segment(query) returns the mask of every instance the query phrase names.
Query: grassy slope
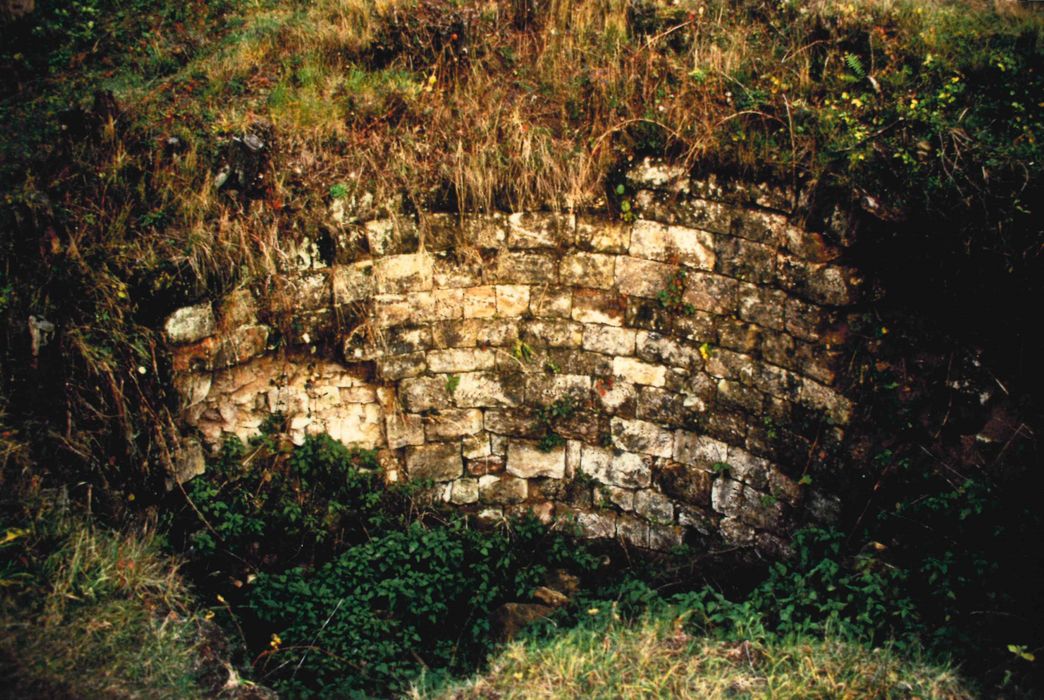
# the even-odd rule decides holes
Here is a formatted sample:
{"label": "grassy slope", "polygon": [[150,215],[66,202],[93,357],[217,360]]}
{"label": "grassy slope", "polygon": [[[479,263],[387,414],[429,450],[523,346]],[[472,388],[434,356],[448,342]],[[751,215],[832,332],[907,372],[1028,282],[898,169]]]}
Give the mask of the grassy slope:
{"label": "grassy slope", "polygon": [[200,683],[201,620],[191,611],[192,599],[177,573],[177,566],[159,552],[152,538],[113,532],[81,522],[49,516],[36,522],[37,531],[8,529],[0,542],[0,582],[6,593],[0,604],[0,674],[3,678],[3,697],[103,697],[196,698],[206,694]]}
{"label": "grassy slope", "polygon": [[[570,698],[674,698],[710,700],[721,698],[921,698],[956,699],[973,697],[953,672],[916,661],[903,660],[886,649],[870,649],[836,640],[772,640],[760,642],[725,642],[689,635],[683,617],[662,614],[630,624],[614,623],[610,615],[602,615],[598,622],[578,627],[545,641],[511,644],[493,659],[489,671],[467,682],[431,693],[430,697],[458,700],[469,698],[534,698],[562,700]],[[417,690],[415,696],[429,696]]]}

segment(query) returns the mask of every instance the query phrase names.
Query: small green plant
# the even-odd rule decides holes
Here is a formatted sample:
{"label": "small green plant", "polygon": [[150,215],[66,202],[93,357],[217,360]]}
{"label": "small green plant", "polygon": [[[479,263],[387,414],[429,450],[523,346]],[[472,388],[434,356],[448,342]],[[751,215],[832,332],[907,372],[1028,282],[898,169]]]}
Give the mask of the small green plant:
{"label": "small green plant", "polygon": [[718,461],[711,464],[711,472],[716,476],[729,476],[732,469],[728,462]]}
{"label": "small green plant", "polygon": [[452,395],[453,395],[459,386],[461,379],[460,375],[451,375],[447,377],[445,386],[447,391]]}
{"label": "small green plant", "polygon": [[343,183],[336,183],[329,188],[329,195],[331,199],[336,200],[345,198],[348,193],[348,186]]}
{"label": "small green plant", "polygon": [[627,187],[623,184],[617,184],[613,191],[616,197],[621,220],[628,223],[635,221],[635,214],[633,210],[631,198],[627,194]]}
{"label": "small green plant", "polygon": [[575,400],[570,396],[566,396],[549,405],[537,408],[537,417],[544,429],[545,433],[538,444],[540,451],[548,452],[565,444],[565,439],[557,433],[555,427],[558,422],[572,417],[577,411]]}
{"label": "small green plant", "polygon": [[679,268],[669,281],[666,288],[658,292],[656,297],[661,307],[671,312],[690,316],[695,313],[695,307],[690,303],[683,301],[688,273],[685,268]]}
{"label": "small green plant", "polygon": [[521,362],[529,362],[533,356],[533,348],[527,343],[520,339],[516,339],[514,345],[512,353],[515,358]]}

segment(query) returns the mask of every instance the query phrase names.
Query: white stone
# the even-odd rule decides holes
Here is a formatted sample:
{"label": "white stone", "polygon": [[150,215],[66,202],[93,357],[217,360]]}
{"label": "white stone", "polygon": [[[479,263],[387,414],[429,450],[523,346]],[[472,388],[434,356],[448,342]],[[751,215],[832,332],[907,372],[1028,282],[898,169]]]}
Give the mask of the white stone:
{"label": "white stone", "polygon": [[613,443],[616,447],[631,452],[638,452],[666,458],[672,457],[674,439],[672,432],[647,421],[613,418],[611,425]]}
{"label": "white stone", "polygon": [[558,479],[564,478],[566,457],[565,448],[561,446],[546,452],[540,450],[535,444],[514,441],[509,443],[506,470],[510,474],[523,478],[547,477]]}
{"label": "white stone", "polygon": [[647,487],[651,482],[651,469],[649,459],[635,454],[587,445],[582,447],[581,467],[583,472],[604,483],[628,488]]}
{"label": "white stone", "polygon": [[169,341],[174,344],[182,344],[196,342],[214,334],[216,328],[216,324],[212,306],[210,302],[200,304],[179,309],[169,316],[164,323],[164,329]]}
{"label": "white stone", "polygon": [[431,290],[433,286],[433,260],[431,256],[425,253],[394,255],[377,259],[374,264],[374,276],[378,292],[384,294],[401,294],[405,293]]}
{"label": "white stone", "polygon": [[528,286],[522,285],[498,285],[495,292],[496,298],[496,310],[498,315],[502,317],[516,317],[521,315],[529,308],[530,290]]}
{"label": "white stone", "polygon": [[614,327],[597,324],[587,324],[584,328],[583,341],[582,345],[583,349],[610,355],[618,355],[627,356],[634,354],[636,342],[636,331],[632,329]]}
{"label": "white stone", "polygon": [[646,385],[658,387],[663,387],[666,380],[666,367],[651,364],[629,357],[617,357],[613,359],[613,369],[614,375],[634,384]]}

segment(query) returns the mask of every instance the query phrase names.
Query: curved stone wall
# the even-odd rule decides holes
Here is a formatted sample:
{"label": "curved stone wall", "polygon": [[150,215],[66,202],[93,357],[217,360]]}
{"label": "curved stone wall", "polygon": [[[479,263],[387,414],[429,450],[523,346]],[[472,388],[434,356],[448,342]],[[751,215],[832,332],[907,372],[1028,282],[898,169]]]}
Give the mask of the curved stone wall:
{"label": "curved stone wall", "polygon": [[[619,537],[636,546],[663,549],[695,539],[778,549],[791,526],[809,519],[830,519],[838,503],[802,479],[812,461],[839,447],[852,406],[837,388],[836,365],[844,346],[844,310],[855,302],[859,282],[853,270],[836,263],[841,246],[791,224],[783,210],[791,199],[786,191],[694,181],[668,168],[647,164],[632,181],[633,223],[541,213],[468,217],[426,215],[421,225],[382,219],[341,227],[334,263],[326,266],[309,246],[300,246],[290,294],[258,301],[245,289],[215,303],[181,309],[166,321],[185,426],[212,449],[231,433],[247,439],[273,411],[285,413],[293,441],[315,431],[379,451],[388,479],[434,479],[444,500],[490,517],[529,510],[544,518],[574,516],[590,537]],[[274,348],[270,328],[257,320],[279,305],[293,309],[294,331]],[[333,336],[341,345],[338,359],[320,359],[313,341]]]}

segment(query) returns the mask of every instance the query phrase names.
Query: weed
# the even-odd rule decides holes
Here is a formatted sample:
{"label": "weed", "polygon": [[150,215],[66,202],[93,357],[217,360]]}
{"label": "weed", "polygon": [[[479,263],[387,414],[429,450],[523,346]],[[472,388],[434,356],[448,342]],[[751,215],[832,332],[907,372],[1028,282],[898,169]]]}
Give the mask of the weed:
{"label": "weed", "polygon": [[557,400],[551,404],[537,409],[537,417],[545,432],[538,445],[539,449],[544,452],[548,452],[565,444],[565,439],[556,432],[556,425],[559,421],[571,418],[578,411],[575,401],[570,395]]}
{"label": "weed", "polygon": [[666,288],[657,292],[656,297],[661,307],[671,312],[690,316],[695,313],[695,307],[690,303],[684,301],[684,297],[688,272],[683,268],[679,268],[669,281]]}
{"label": "weed", "polygon": [[453,395],[459,386],[461,379],[459,375],[449,375],[446,380],[445,386],[448,393]]}

